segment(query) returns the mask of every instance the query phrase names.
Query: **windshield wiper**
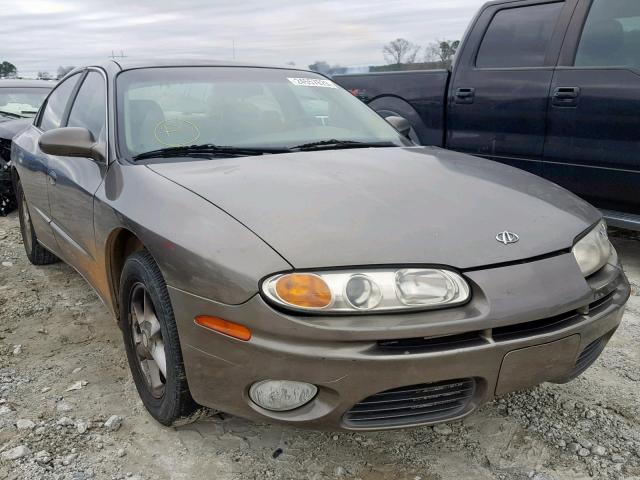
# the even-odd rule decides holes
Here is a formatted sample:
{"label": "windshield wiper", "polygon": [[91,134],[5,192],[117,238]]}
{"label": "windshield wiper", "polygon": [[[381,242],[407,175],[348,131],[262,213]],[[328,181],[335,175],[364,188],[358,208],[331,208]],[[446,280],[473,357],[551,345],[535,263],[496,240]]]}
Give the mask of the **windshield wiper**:
{"label": "windshield wiper", "polygon": [[266,154],[287,153],[289,149],[264,147],[256,148],[225,146],[210,144],[195,145],[174,147],[169,147],[142,153],[131,157],[134,161],[152,158],[165,157],[212,156],[254,156]]}
{"label": "windshield wiper", "polygon": [[388,141],[370,142],[365,142],[350,140],[327,139],[329,140],[326,140],[311,142],[291,147],[290,150],[297,151],[304,151],[324,149],[335,149],[358,148],[385,147],[396,146],[398,145]]}
{"label": "windshield wiper", "polygon": [[24,116],[13,112],[3,111],[5,110],[0,110],[0,114],[14,118],[27,118]]}

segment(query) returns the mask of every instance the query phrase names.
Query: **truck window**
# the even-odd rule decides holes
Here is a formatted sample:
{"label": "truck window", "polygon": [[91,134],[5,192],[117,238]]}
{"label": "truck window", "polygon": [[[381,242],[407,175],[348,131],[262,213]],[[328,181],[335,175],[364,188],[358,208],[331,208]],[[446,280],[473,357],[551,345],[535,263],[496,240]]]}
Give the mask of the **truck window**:
{"label": "truck window", "polygon": [[581,67],[608,67],[617,66],[640,67],[640,2],[636,0],[594,0],[584,27],[576,56],[574,65]]}
{"label": "truck window", "polygon": [[476,60],[476,67],[481,68],[538,67],[544,66],[546,54],[558,19],[564,5],[563,1],[501,10],[495,15],[484,36]]}

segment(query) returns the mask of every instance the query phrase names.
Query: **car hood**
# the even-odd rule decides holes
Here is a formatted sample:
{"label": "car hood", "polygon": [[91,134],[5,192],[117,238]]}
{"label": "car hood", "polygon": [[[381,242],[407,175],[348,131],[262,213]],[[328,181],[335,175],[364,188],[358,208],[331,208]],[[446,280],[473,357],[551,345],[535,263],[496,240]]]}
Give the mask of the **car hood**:
{"label": "car hood", "polygon": [[[599,212],[582,200],[558,186],[526,172],[494,162],[433,147],[401,147],[318,151],[217,160],[168,162],[148,165],[150,169],[199,195],[234,217],[275,249],[295,268],[315,268],[336,266],[421,264],[444,265],[465,269],[522,260],[571,248],[576,237],[600,219]],[[520,241],[507,245],[498,242],[495,235],[506,230],[516,233]]]}
{"label": "car hood", "polygon": [[10,140],[18,133],[24,129],[33,122],[33,118],[7,119],[7,117],[0,116],[0,138]]}

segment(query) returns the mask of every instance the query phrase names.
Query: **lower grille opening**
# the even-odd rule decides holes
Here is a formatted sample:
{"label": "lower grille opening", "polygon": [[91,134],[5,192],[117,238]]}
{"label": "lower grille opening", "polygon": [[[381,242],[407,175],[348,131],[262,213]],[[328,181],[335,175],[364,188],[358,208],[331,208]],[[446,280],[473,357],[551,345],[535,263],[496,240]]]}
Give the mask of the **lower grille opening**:
{"label": "lower grille opening", "polygon": [[410,353],[425,353],[431,351],[446,351],[461,348],[465,348],[487,344],[487,340],[482,337],[480,332],[468,332],[463,334],[437,337],[422,337],[405,339],[385,340],[381,340],[377,342],[378,350],[395,354],[403,352]]}
{"label": "lower grille opening", "polygon": [[570,378],[574,378],[580,375],[592,365],[602,353],[606,345],[606,335],[594,341],[585,348],[580,355],[570,375]]}
{"label": "lower grille opening", "polygon": [[461,414],[468,406],[476,391],[476,381],[472,378],[465,378],[432,383],[419,384],[385,391],[371,396],[354,405],[345,415],[344,420],[347,425],[355,427],[386,427],[425,423],[447,420]]}

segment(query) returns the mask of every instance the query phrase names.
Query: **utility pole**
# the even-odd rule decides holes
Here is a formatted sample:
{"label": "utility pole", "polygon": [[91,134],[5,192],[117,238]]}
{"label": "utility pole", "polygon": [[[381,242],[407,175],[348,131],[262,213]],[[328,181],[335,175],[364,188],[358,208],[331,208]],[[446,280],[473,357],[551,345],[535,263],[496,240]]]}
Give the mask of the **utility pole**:
{"label": "utility pole", "polygon": [[236,59],[236,54],[235,43],[235,39],[232,39],[232,44],[233,58],[234,62]]}
{"label": "utility pole", "polygon": [[123,51],[124,50],[120,50],[120,54],[118,55],[113,49],[111,53],[112,54],[108,57],[113,59],[120,58],[126,58],[126,56]]}

